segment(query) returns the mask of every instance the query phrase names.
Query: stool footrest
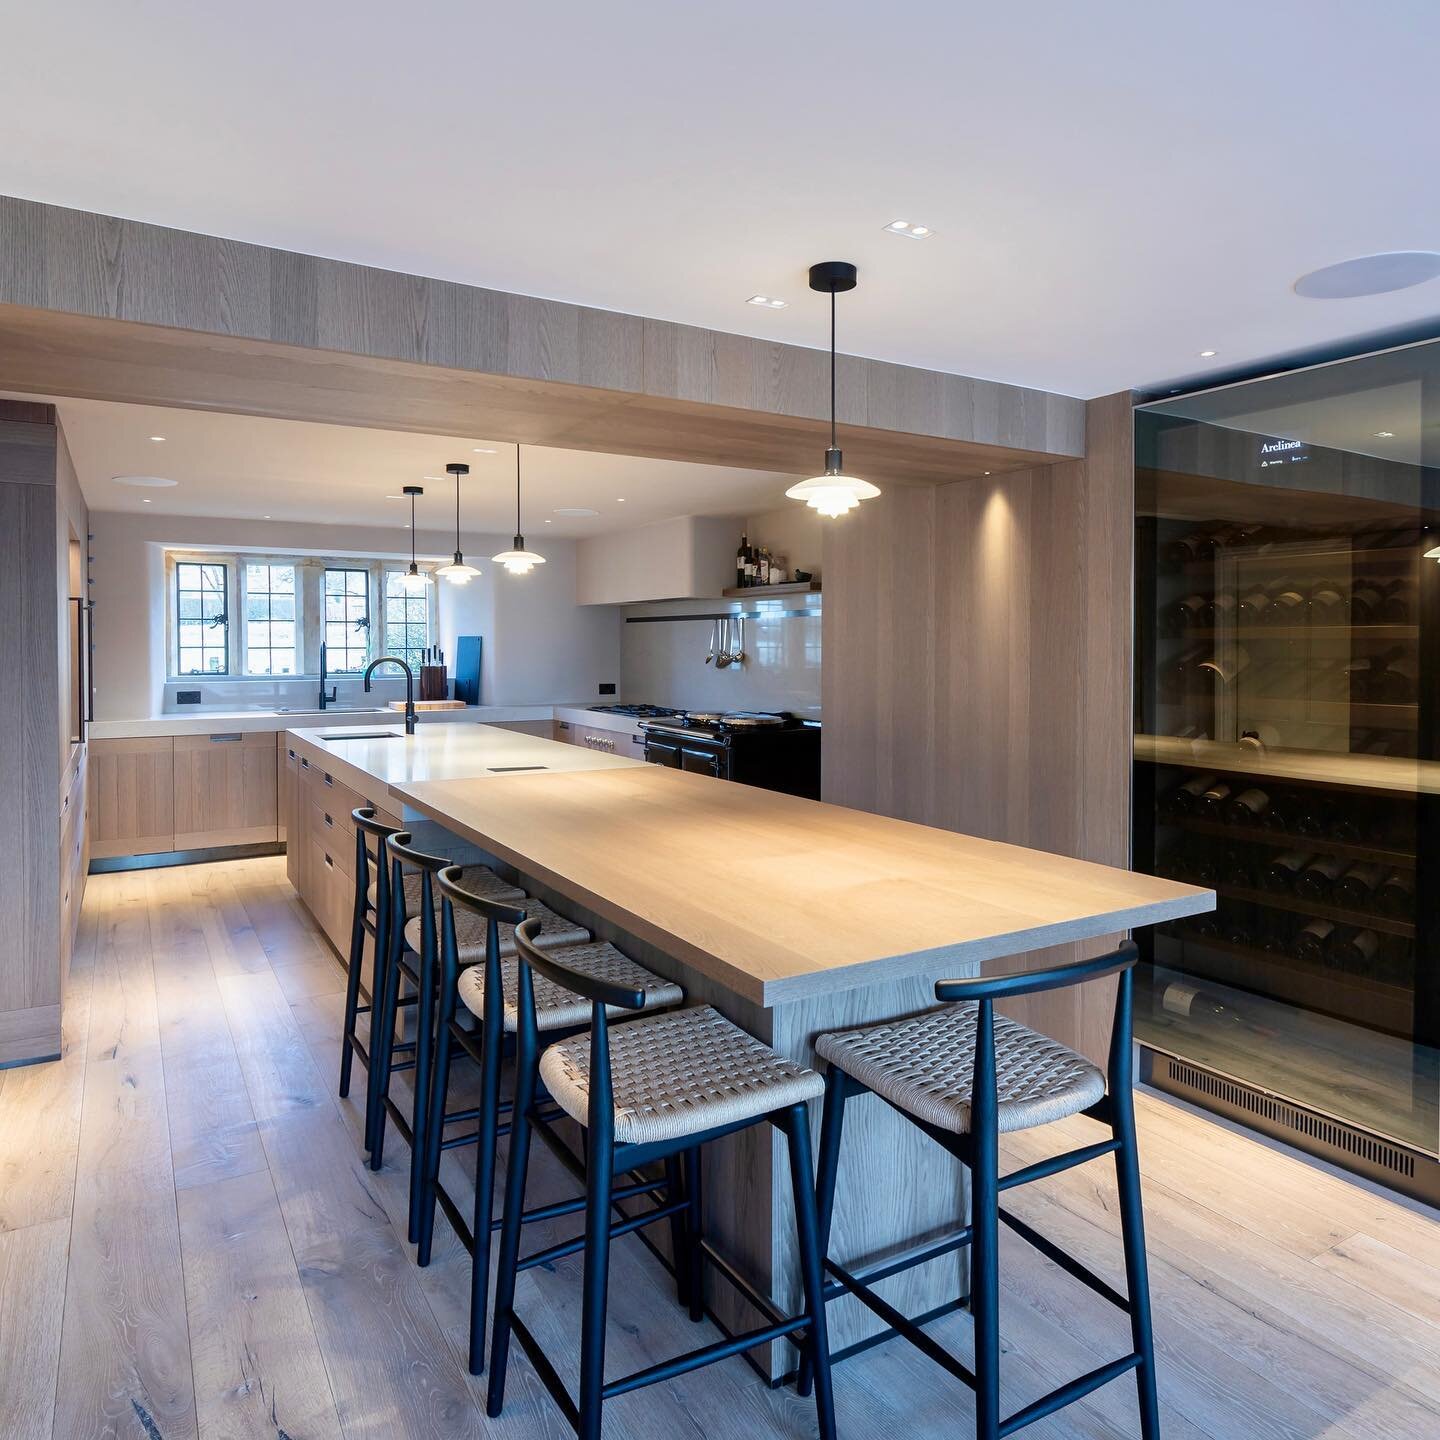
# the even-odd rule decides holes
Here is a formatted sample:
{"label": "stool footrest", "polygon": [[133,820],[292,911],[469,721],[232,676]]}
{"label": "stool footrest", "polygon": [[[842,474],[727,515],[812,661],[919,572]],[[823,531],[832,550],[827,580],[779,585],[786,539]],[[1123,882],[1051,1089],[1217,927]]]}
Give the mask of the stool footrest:
{"label": "stool footrest", "polygon": [[1002,1192],[1061,1172],[1068,1169],[1115,1152],[1120,1148],[1120,1141],[1112,1139],[1050,1157],[999,1178],[998,1189]]}
{"label": "stool footrest", "polygon": [[1131,1313],[1132,1307],[1129,1299],[1122,1295],[1101,1278],[1026,1223],[1000,1207],[998,1218],[1036,1250],[1127,1315]]}
{"label": "stool footrest", "polygon": [[930,1336],[917,1324],[871,1290],[868,1285],[834,1262],[826,1259],[824,1265],[841,1283],[843,1288],[883,1320],[899,1335],[907,1339],[936,1364],[974,1390],[978,1387],[975,1374]]}
{"label": "stool footrest", "polygon": [[1137,1352],[1098,1368],[1079,1378],[1055,1389],[1001,1422],[998,1433],[1002,1438],[1008,1436],[1078,1400],[1143,1364],[1143,1357]]}
{"label": "stool footrest", "polygon": [[[612,1239],[625,1235],[659,1220],[683,1213],[688,1207],[688,1202],[682,1199],[612,1225],[609,1230]],[[522,1271],[552,1262],[580,1252],[585,1248],[585,1238],[583,1234],[568,1241],[562,1242],[520,1259],[517,1264],[517,1271]],[[585,1204],[583,1199],[578,1202],[565,1202],[579,1211]]]}
{"label": "stool footrest", "polygon": [[707,1345],[603,1385],[602,1395],[607,1400],[626,1393],[677,1377],[760,1345],[791,1336],[809,1327],[809,1316],[802,1315]]}

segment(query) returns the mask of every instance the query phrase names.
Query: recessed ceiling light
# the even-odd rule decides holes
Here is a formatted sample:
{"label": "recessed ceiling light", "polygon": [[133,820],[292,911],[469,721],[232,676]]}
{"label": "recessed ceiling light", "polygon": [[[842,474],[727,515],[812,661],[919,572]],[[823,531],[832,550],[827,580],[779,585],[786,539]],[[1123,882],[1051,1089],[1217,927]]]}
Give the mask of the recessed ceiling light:
{"label": "recessed ceiling light", "polygon": [[1309,272],[1297,279],[1292,288],[1296,294],[1304,298],[1331,300],[1384,294],[1422,284],[1440,275],[1440,252],[1424,251],[1399,251],[1379,253],[1350,259]]}
{"label": "recessed ceiling light", "polygon": [[272,518],[270,514],[266,514],[261,517],[267,520],[269,520]]}
{"label": "recessed ceiling light", "polygon": [[1216,356],[1218,352],[1213,349],[1206,349],[1199,352],[1201,358],[1211,358]]}
{"label": "recessed ceiling light", "polygon": [[585,518],[592,518],[599,515],[599,511],[589,507],[558,507],[553,510],[553,514],[566,517]]}
{"label": "recessed ceiling light", "polygon": [[786,308],[789,302],[776,298],[758,294],[750,297],[746,303],[763,308],[777,309]]}
{"label": "recessed ceiling light", "polygon": [[472,447],[472,453],[481,454],[493,454],[497,453],[496,449],[487,447]]}
{"label": "recessed ceiling light", "polygon": [[545,518],[543,522],[547,524],[551,524],[554,522],[549,518]]}
{"label": "recessed ceiling light", "polygon": [[625,497],[617,497],[617,503],[626,503]]}
{"label": "recessed ceiling light", "polygon": [[1373,438],[1395,438],[1395,432],[1387,430],[1382,430],[1377,432],[1373,432]]}
{"label": "recessed ceiling light", "polygon": [[142,497],[142,502],[147,504],[152,503],[151,499],[147,497]]}
{"label": "recessed ceiling light", "polygon": [[383,497],[389,500],[404,500],[406,497],[402,495],[394,494],[387,494]]}
{"label": "recessed ceiling light", "polygon": [[142,488],[169,488],[174,487],[178,484],[176,480],[164,477],[149,475],[117,475],[112,477],[112,482],[117,484]]}
{"label": "recessed ceiling light", "polygon": [[930,238],[934,232],[925,225],[902,220],[895,220],[883,227],[887,233],[917,239]]}
{"label": "recessed ceiling light", "polygon": [[444,477],[437,475],[428,475],[428,474],[421,477],[423,480],[437,482],[443,481]]}
{"label": "recessed ceiling light", "polygon": [[158,435],[152,435],[148,438],[153,442],[159,443],[166,440],[165,436],[156,434]]}

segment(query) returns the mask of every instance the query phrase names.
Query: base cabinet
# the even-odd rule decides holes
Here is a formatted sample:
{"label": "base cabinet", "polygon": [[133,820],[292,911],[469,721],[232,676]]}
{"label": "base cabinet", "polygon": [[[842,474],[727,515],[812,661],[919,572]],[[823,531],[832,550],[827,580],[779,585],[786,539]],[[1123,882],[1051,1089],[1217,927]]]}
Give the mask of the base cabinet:
{"label": "base cabinet", "polygon": [[174,736],[174,850],[186,850],[274,842],[277,838],[277,748],[270,731]]}
{"label": "base cabinet", "polygon": [[119,738],[89,741],[88,782],[91,853],[94,859],[165,852],[175,849],[174,796],[174,737]]}

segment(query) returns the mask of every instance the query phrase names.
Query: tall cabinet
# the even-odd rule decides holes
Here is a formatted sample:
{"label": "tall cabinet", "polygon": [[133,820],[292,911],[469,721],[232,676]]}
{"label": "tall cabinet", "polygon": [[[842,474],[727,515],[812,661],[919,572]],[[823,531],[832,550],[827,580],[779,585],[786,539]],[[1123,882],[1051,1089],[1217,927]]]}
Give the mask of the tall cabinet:
{"label": "tall cabinet", "polygon": [[0,784],[6,796],[11,835],[0,877],[0,1067],[56,1058],[61,1049],[61,997],[84,889],[88,859],[86,727],[90,710],[90,609],[88,591],[88,515],[53,405],[0,400],[0,674]]}
{"label": "tall cabinet", "polygon": [[1136,1026],[1154,1082],[1388,1184],[1440,1202],[1440,548],[1439,345],[1420,345],[1153,404],[1137,412],[1134,857],[1137,867],[1216,888],[1217,912],[1141,936],[1146,960]]}

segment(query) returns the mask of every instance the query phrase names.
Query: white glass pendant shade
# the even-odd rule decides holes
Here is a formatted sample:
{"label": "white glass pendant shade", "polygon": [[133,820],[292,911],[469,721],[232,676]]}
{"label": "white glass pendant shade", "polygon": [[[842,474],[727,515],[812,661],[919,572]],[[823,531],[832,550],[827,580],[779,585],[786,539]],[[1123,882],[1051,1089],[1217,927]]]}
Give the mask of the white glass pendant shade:
{"label": "white glass pendant shade", "polygon": [[437,568],[434,574],[455,585],[465,585],[482,573],[479,569],[465,563],[461,552],[457,551],[452,561]]}
{"label": "white glass pendant shade", "polygon": [[828,473],[799,482],[785,491],[787,498],[800,500],[823,516],[838,517],[857,507],[862,500],[876,498],[881,492],[878,486],[856,477]]}
{"label": "white glass pendant shade", "polygon": [[516,451],[516,514],[517,530],[513,538],[512,548],[491,557],[494,562],[502,565],[510,575],[527,575],[536,565],[545,563],[544,557],[527,549],[525,539],[520,529],[520,448],[517,444]]}
{"label": "white glass pendant shade", "polygon": [[423,593],[432,582],[432,578],[430,574],[419,569],[417,564],[412,561],[411,565],[400,581],[402,588],[409,593]]}

